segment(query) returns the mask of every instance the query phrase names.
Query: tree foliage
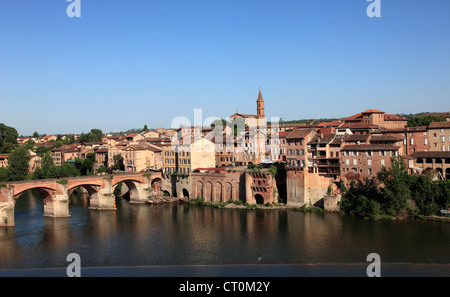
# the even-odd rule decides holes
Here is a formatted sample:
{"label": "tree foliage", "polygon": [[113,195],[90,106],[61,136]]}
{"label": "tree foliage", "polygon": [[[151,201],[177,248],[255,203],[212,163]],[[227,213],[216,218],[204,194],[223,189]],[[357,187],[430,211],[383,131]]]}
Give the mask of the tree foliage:
{"label": "tree foliage", "polygon": [[27,178],[30,158],[30,156],[27,150],[24,146],[18,146],[13,150],[9,156],[8,162],[9,166],[8,171],[8,179],[11,181],[15,181],[24,180]]}
{"label": "tree foliage", "polygon": [[377,179],[367,179],[351,186],[349,190],[343,193],[341,204],[342,210],[351,215],[375,219],[381,215],[401,216],[432,215],[438,215],[441,209],[448,209],[450,205],[450,180],[445,180],[433,181],[429,175],[412,175],[408,174],[405,162],[402,157],[392,157],[392,166],[389,168],[383,167],[381,171],[377,174]]}
{"label": "tree foliage", "polygon": [[80,135],[79,142],[101,142],[102,140],[102,130],[98,129],[91,129],[89,133],[85,134],[86,133],[83,133]]}
{"label": "tree foliage", "polygon": [[411,127],[420,126],[427,126],[432,122],[445,122],[446,120],[447,119],[443,116],[427,115],[417,115],[419,116],[414,116],[409,119],[408,122],[407,126]]}
{"label": "tree foliage", "polygon": [[17,144],[18,133],[16,129],[12,127],[6,125],[2,123],[0,123],[0,152],[5,153],[9,153],[14,149]]}

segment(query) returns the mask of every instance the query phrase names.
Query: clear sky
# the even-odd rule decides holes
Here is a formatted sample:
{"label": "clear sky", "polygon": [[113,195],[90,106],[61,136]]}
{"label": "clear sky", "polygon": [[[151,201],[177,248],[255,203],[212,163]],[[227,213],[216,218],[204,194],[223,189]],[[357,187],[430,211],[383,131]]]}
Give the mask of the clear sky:
{"label": "clear sky", "polygon": [[65,10],[70,3],[65,0],[0,0],[0,123],[15,127],[21,135],[30,135],[35,131],[46,134],[87,132],[94,127],[107,132],[141,128],[146,124],[151,128],[169,127],[175,117],[185,116],[194,121],[194,108],[201,108],[204,119],[211,116],[224,118],[238,112],[256,114],[256,100],[261,86],[268,117],[280,117],[286,120],[348,116],[370,108],[392,113],[414,113],[426,111],[450,111],[450,0],[381,0],[381,18],[368,18],[366,9],[370,3],[365,0],[94,0],[81,0],[81,18],[69,18]]}

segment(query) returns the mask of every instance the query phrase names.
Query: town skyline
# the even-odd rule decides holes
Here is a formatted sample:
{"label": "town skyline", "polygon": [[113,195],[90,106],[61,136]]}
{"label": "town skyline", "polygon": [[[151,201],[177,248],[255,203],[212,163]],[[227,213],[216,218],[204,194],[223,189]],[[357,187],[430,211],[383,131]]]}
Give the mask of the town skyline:
{"label": "town skyline", "polygon": [[446,13],[450,7],[447,1],[425,2],[398,1],[394,3],[382,0],[381,17],[370,17],[365,13],[370,3],[362,0],[346,3],[331,1],[283,1],[171,2],[137,1],[125,2],[81,1],[81,17],[70,17],[66,13],[69,1],[44,3],[28,0],[19,2],[7,0],[0,3],[0,101],[2,105],[1,122],[16,128],[21,135],[30,135],[35,131],[47,134],[80,133],[96,128],[110,132],[143,127],[169,127],[172,119],[179,116],[191,117],[195,108],[202,108],[204,116],[226,117],[237,109],[241,112],[251,112],[260,86],[266,102],[269,117],[279,117],[286,121],[311,118],[340,118],[368,109],[375,108],[394,114],[448,111],[450,64],[447,53],[450,49],[450,23]]}

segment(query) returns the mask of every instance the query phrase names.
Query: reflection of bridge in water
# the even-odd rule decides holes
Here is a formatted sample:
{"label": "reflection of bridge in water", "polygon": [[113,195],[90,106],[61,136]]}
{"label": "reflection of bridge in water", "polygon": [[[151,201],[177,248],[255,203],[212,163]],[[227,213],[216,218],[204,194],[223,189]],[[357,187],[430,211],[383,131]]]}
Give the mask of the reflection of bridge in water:
{"label": "reflection of bridge in water", "polygon": [[55,179],[35,180],[11,182],[0,183],[0,226],[14,226],[14,210],[16,201],[24,192],[32,189],[36,189],[42,194],[44,203],[44,216],[55,217],[69,217],[69,197],[75,189],[82,187],[89,193],[90,209],[107,210],[115,210],[115,202],[114,189],[120,181],[128,186],[130,197],[130,203],[145,203],[151,194],[157,194],[161,193],[162,177],[160,172],[150,172],[148,173],[133,173],[106,175],[75,177],[60,179]]}

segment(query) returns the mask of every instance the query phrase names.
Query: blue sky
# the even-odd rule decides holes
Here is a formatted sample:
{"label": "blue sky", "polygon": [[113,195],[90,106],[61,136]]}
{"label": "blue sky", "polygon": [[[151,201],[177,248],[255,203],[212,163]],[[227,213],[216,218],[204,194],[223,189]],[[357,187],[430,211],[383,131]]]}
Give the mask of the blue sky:
{"label": "blue sky", "polygon": [[204,119],[211,116],[225,118],[237,110],[242,113],[256,113],[256,100],[261,86],[268,117],[280,117],[287,120],[328,117],[344,117],[372,108],[391,113],[415,113],[425,111],[450,111],[450,0],[381,0],[381,18],[369,18],[365,11],[370,2],[363,0],[238,0],[81,0],[81,18],[69,18],[65,11],[70,2],[63,0],[0,0],[0,121],[17,129],[19,134],[30,135],[35,131],[46,134],[87,132],[94,127],[106,132],[142,128],[146,123],[150,128],[169,127],[175,117],[185,116],[194,121],[194,108],[201,108]]}

